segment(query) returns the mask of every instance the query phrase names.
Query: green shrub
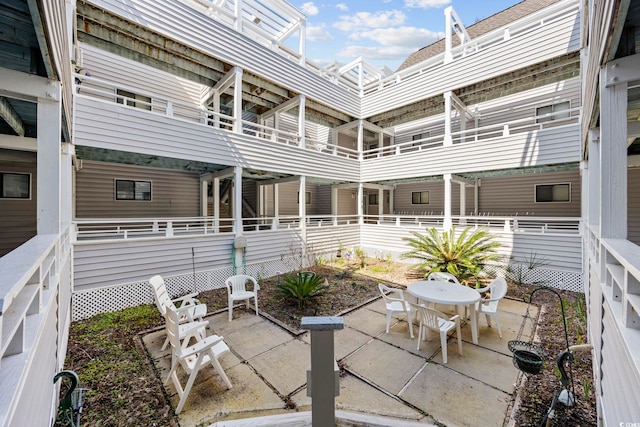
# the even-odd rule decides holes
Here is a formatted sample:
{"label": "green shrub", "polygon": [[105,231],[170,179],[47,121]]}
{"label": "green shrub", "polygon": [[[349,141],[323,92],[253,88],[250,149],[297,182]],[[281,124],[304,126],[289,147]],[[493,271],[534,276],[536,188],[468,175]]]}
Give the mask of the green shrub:
{"label": "green shrub", "polygon": [[476,284],[478,275],[488,261],[498,260],[499,256],[495,251],[501,245],[493,240],[493,236],[485,229],[466,227],[456,239],[455,226],[448,231],[439,232],[436,228],[427,228],[425,234],[412,232],[413,237],[403,238],[412,249],[402,254],[402,258],[416,259],[421,261],[416,267],[426,273],[442,271],[448,272],[456,276],[461,283],[469,283]]}
{"label": "green shrub", "polygon": [[303,308],[309,303],[313,302],[319,297],[323,295],[327,292],[328,286],[323,284],[325,280],[320,276],[307,272],[301,272],[294,274],[289,274],[284,277],[282,282],[277,285],[277,290],[280,295],[287,300],[293,301],[297,303],[299,309]]}

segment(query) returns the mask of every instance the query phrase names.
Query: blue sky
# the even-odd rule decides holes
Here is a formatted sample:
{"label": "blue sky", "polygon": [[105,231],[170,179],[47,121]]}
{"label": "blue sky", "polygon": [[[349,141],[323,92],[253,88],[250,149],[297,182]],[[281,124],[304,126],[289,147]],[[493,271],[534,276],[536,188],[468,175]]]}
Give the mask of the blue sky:
{"label": "blue sky", "polygon": [[304,1],[297,0],[291,2],[307,15],[306,53],[309,58],[323,65],[335,60],[344,64],[362,56],[374,65],[380,66],[385,65],[394,72],[409,54],[444,37],[444,9],[448,6],[452,5],[465,27],[519,2],[518,0],[353,0],[326,0]]}

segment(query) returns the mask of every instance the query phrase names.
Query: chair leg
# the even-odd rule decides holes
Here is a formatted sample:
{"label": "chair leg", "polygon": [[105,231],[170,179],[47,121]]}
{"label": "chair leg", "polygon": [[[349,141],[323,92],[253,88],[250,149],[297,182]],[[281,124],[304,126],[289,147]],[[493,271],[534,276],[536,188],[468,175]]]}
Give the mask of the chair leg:
{"label": "chair leg", "polygon": [[254,298],[255,306],[256,315],[258,315],[258,301],[257,294]]}
{"label": "chair leg", "polygon": [[495,315],[496,325],[499,333],[499,337],[502,338],[501,327],[499,319],[497,312]]}
{"label": "chair leg", "polygon": [[204,357],[204,353],[199,354],[196,362],[190,373],[189,378],[182,394],[179,402],[176,408],[176,414],[180,413],[185,403],[189,393],[192,387],[199,370],[202,362],[202,358]]}
{"label": "chair leg", "polygon": [[485,316],[488,326],[489,327],[493,326],[491,324],[491,317],[490,315],[485,313]]}
{"label": "chair leg", "polygon": [[233,314],[233,302],[231,301],[230,300],[228,304],[229,308],[229,322],[233,321],[232,320]]}
{"label": "chair leg", "polygon": [[386,322],[386,332],[388,335],[389,331],[391,318],[393,314],[393,312],[389,310],[387,311]]}
{"label": "chair leg", "polygon": [[458,350],[460,355],[463,355],[462,344],[461,332],[461,328],[459,318],[458,321],[456,323],[456,332],[458,343]]}
{"label": "chair leg", "polygon": [[226,374],[218,359],[212,349],[210,349],[209,352],[209,356],[211,363],[214,368],[218,373],[225,383],[227,386],[230,390],[233,386]]}
{"label": "chair leg", "polygon": [[410,337],[414,339],[413,326],[411,312],[407,312],[406,314],[407,316],[407,320],[409,327],[410,333]]}
{"label": "chair leg", "polygon": [[423,339],[423,335],[424,331],[423,330],[423,326],[422,321],[419,326],[419,328],[417,340],[417,350],[421,350],[420,349],[421,340]]}
{"label": "chair leg", "polygon": [[447,335],[446,331],[441,331],[440,334],[441,342],[441,346],[443,359],[443,363],[447,364]]}
{"label": "chair leg", "polygon": [[167,336],[162,347],[161,346],[161,351],[164,351],[167,347],[169,343],[169,337]]}

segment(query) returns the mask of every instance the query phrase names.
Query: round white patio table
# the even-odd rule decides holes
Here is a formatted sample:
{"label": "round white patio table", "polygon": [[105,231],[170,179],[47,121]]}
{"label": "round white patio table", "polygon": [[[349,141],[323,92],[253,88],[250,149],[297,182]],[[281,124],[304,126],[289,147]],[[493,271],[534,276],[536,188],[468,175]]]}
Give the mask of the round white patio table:
{"label": "round white patio table", "polygon": [[449,282],[428,280],[410,283],[407,288],[407,292],[418,299],[430,302],[442,304],[447,304],[459,306],[468,306],[471,317],[471,324],[472,340],[474,344],[478,345],[477,315],[476,317],[476,304],[481,298],[480,293],[474,289],[461,285]]}

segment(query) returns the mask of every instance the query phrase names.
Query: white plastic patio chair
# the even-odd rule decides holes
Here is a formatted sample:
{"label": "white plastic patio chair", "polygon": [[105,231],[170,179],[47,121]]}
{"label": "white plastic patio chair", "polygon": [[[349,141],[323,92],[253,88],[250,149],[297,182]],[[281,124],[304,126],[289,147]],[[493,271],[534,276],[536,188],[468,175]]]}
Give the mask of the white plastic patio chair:
{"label": "white plastic patio chair", "polygon": [[410,337],[414,339],[412,316],[412,310],[409,302],[404,299],[404,294],[401,289],[393,288],[387,286],[383,284],[379,283],[378,286],[384,300],[387,312],[386,315],[386,333],[389,333],[390,324],[393,314],[398,313],[405,313],[409,327]]}
{"label": "white plastic patio chair", "polygon": [[440,337],[442,352],[443,363],[447,364],[447,333],[455,327],[458,343],[458,351],[461,356],[463,354],[462,347],[462,342],[460,320],[460,315],[455,315],[452,317],[448,317],[443,313],[433,308],[428,307],[424,305],[419,305],[411,303],[412,309],[415,311],[420,322],[419,327],[417,350],[420,350],[421,340],[430,339],[430,331],[438,332]]}
{"label": "white plastic patio chair", "polygon": [[[258,315],[258,291],[260,288],[255,278],[247,275],[234,275],[225,280],[225,284],[227,288],[228,294],[229,321],[232,321],[233,315],[233,305],[234,301],[242,300],[246,300],[246,307],[249,308],[249,301],[252,297],[254,299],[256,315]],[[247,282],[251,282],[253,286],[252,290],[247,290],[246,287]]]}
{"label": "white plastic patio chair", "polygon": [[[225,383],[228,389],[232,389],[232,384],[223,369],[218,359],[222,355],[230,351],[222,336],[213,335],[198,339],[194,345],[187,345],[180,338],[179,328],[186,328],[189,334],[200,328],[199,322],[191,322],[179,325],[182,309],[175,309],[167,307],[166,329],[172,350],[172,366],[164,384],[165,385],[172,381],[180,398],[179,402],[176,408],[176,414],[180,413],[185,403],[199,370],[210,364],[218,373]],[[189,376],[186,384],[183,389],[177,373],[178,366],[182,366],[185,371]]]}
{"label": "white plastic patio chair", "polygon": [[501,327],[498,314],[498,305],[501,299],[505,297],[508,289],[506,280],[501,277],[495,279],[486,287],[477,289],[477,291],[483,293],[488,291],[490,292],[490,296],[479,301],[477,310],[476,311],[478,318],[481,313],[484,314],[487,321],[488,326],[491,327],[491,316],[495,319],[500,339],[502,338]]}
{"label": "white plastic patio chair", "polygon": [[[166,318],[166,312],[168,308],[176,309],[176,304],[186,309],[181,310],[180,323],[185,322],[203,321],[203,317],[207,314],[207,308],[206,304],[199,304],[194,297],[198,294],[189,294],[173,300],[169,297],[164,280],[160,275],[155,275],[149,279],[155,299],[156,305],[162,316]],[[169,342],[168,336],[160,350],[165,350]],[[205,335],[204,325],[200,332],[200,337]],[[188,338],[185,334],[180,334],[181,339]]]}

